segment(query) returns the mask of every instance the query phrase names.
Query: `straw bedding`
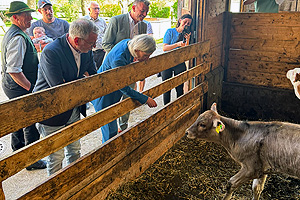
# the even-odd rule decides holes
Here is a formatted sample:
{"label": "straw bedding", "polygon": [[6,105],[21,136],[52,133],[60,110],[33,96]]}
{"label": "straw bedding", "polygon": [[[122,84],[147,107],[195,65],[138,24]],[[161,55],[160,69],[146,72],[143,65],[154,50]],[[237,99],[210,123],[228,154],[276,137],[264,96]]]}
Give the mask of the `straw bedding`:
{"label": "straw bedding", "polygon": [[[225,191],[225,186],[230,177],[239,171],[239,165],[234,162],[223,147],[219,145],[199,140],[191,140],[185,137],[177,143],[156,162],[139,177],[136,179],[123,185],[115,191],[112,191],[107,198],[109,200],[139,200],[143,199],[148,200],[182,200],[187,199],[191,200],[202,199],[222,199]],[[300,200],[300,180],[295,179],[282,175],[273,175],[268,177],[261,199],[272,200],[277,199]],[[234,192],[232,199],[252,199],[251,183],[250,181]]]}

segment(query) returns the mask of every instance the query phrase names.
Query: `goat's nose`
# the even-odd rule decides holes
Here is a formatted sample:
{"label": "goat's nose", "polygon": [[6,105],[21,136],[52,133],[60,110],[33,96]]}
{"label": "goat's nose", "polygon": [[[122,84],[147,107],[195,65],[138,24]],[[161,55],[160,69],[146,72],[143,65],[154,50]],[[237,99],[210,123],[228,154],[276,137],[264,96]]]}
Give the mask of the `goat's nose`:
{"label": "goat's nose", "polygon": [[185,136],[188,136],[188,131],[186,131]]}

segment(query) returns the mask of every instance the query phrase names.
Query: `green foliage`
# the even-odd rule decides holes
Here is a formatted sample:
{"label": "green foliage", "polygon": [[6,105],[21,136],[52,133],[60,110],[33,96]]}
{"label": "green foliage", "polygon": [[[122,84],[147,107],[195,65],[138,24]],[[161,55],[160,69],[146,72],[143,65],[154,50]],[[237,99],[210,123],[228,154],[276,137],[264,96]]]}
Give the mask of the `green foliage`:
{"label": "green foliage", "polygon": [[102,3],[104,4],[99,4],[100,6],[100,16],[107,17],[111,17],[116,15],[120,15],[121,13],[121,7],[117,4],[106,4]]}
{"label": "green foliage", "polygon": [[169,18],[170,14],[170,7],[166,7],[165,5],[165,1],[158,0],[160,1],[151,2],[150,7],[148,14],[150,17],[155,18]]}
{"label": "green foliage", "polygon": [[55,17],[64,18],[68,21],[70,22],[73,21],[79,17],[80,4],[80,0],[57,0],[55,4],[53,4],[54,15]]}
{"label": "green foliage", "polygon": [[177,21],[178,15],[178,0],[176,0],[172,6],[172,10],[171,15],[172,21],[175,20],[173,21]]}

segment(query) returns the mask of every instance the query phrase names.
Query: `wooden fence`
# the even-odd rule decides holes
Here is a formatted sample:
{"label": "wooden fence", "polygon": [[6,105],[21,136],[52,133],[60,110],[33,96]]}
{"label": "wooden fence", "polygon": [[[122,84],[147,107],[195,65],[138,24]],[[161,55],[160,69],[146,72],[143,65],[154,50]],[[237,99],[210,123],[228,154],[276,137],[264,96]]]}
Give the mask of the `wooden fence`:
{"label": "wooden fence", "polygon": [[[24,195],[19,199],[104,199],[110,190],[139,175],[145,170],[177,141],[183,136],[185,129],[194,121],[202,107],[202,97],[208,90],[207,82],[203,82],[189,92],[140,123],[118,135],[99,147],[53,175]],[[0,137],[4,136],[25,126],[44,120],[112,92],[132,83],[145,78],[188,60],[196,57],[200,58],[208,53],[210,48],[210,41],[195,44],[154,57],[147,61],[128,65],[75,81],[8,101],[0,104]],[[0,160],[0,178],[1,182],[17,173],[29,165],[62,148],[139,106],[139,103],[129,98],[79,121],[23,148]],[[198,75],[209,72],[208,64],[201,64],[144,92],[145,94],[154,98]],[[1,184],[1,199],[5,199]],[[78,134],[73,134],[74,130]]]}
{"label": "wooden fence", "polygon": [[228,61],[225,67],[225,72],[222,97],[222,110],[228,114],[242,118],[255,120],[259,119],[268,120],[279,120],[300,123],[300,117],[298,111],[300,104],[299,99],[295,96],[292,85],[286,77],[287,71],[300,66],[300,13],[297,12],[285,13],[229,13],[227,21],[228,23],[228,45],[226,45]]}
{"label": "wooden fence", "polygon": [[229,56],[229,60],[227,72],[227,81],[231,82],[269,87],[289,89],[291,85],[289,81],[286,77],[286,72],[289,70],[299,66],[300,62],[300,20],[299,21],[300,13],[238,13],[236,14],[232,14],[232,19],[229,18],[230,22],[230,33]]}

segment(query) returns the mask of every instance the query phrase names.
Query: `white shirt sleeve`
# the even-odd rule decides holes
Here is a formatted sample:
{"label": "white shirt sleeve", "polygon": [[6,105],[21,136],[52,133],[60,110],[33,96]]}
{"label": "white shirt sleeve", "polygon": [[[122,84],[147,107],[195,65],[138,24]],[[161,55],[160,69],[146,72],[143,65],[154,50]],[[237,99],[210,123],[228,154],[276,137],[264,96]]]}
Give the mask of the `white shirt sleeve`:
{"label": "white shirt sleeve", "polygon": [[7,46],[6,59],[7,65],[6,73],[18,73],[22,72],[22,70],[23,62],[26,50],[26,45],[25,40],[22,36],[18,35],[16,35],[8,42]]}

